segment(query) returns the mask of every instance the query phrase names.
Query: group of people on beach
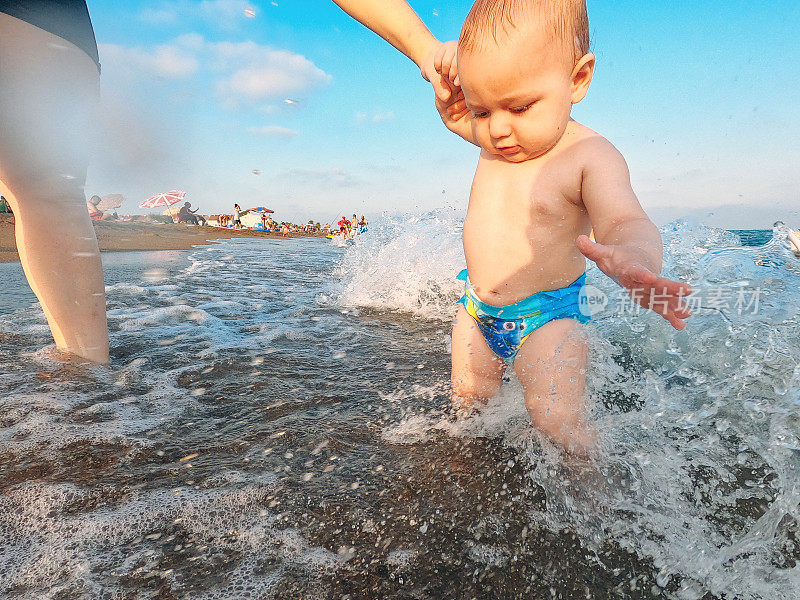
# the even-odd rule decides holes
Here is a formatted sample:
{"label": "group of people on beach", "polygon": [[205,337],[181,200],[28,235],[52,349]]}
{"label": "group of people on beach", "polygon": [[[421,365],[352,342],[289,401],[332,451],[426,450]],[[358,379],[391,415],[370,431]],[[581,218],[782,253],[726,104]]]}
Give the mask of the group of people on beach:
{"label": "group of people on beach", "polygon": [[359,219],[356,214],[353,214],[351,220],[344,216],[340,219],[337,224],[339,228],[339,236],[343,238],[352,239],[357,235],[367,231],[368,221],[363,214]]}
{"label": "group of people on beach", "polygon": [[[691,313],[682,298],[691,292],[689,285],[661,277],[663,245],[658,230],[642,209],[633,191],[625,159],[607,139],[571,118],[571,107],[585,99],[597,62],[589,47],[589,27],[585,0],[476,0],[456,42],[438,43],[404,0],[334,0],[342,9],[411,58],[435,89],[435,107],[446,127],[481,150],[462,231],[466,268],[460,275],[465,284],[452,331],[452,392],[455,405],[467,409],[495,395],[507,370],[514,370],[523,387],[526,407],[534,426],[565,448],[584,454],[592,446],[595,433],[586,418],[584,399],[588,346],[582,324],[589,319],[580,306],[587,259],[630,292],[635,301],[659,314],[678,330]],[[45,129],[66,142],[89,123],[91,112],[80,96],[63,98],[64,104],[84,109],[65,111],[40,103],[59,94],[27,94],[31,82],[88,96],[99,80],[97,52],[85,5],[74,15],[83,26],[73,29],[74,52],[49,42],[63,34],[37,12],[24,10],[25,3],[13,3],[0,14],[0,54],[18,67],[0,72],[0,117],[7,126],[0,144],[0,178],[11,193],[11,203],[24,226],[18,239],[26,273],[37,291],[58,347],[99,362],[109,361],[104,292],[97,243],[85,212],[80,217],[71,207],[81,201],[88,157],[79,146],[53,157],[29,148],[31,131]],[[62,206],[62,222],[55,235],[48,219],[37,220],[42,207]],[[367,227],[366,218],[339,221],[339,234],[348,236]],[[241,227],[241,208],[234,207],[233,227]],[[93,258],[79,261],[63,259],[77,254]],[[60,173],[78,174],[66,181]],[[593,228],[596,242],[587,237]]]}

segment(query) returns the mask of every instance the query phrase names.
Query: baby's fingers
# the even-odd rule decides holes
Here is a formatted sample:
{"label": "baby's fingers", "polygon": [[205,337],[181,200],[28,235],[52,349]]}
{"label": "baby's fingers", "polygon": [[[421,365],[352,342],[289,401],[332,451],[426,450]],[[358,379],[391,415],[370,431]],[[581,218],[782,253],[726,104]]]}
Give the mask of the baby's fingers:
{"label": "baby's fingers", "polygon": [[633,290],[632,292],[638,303],[662,316],[677,329],[683,329],[685,326],[684,320],[690,317],[692,313],[688,306],[684,303],[681,297],[667,294],[662,290],[652,288],[649,290]]}
{"label": "baby's fingers", "polygon": [[693,313],[686,304],[679,300],[676,300],[676,305],[673,309],[673,313],[680,318],[683,319],[689,318]]}
{"label": "baby's fingers", "polygon": [[460,100],[451,105],[448,109],[448,114],[450,118],[456,121],[462,118],[469,112],[464,101]]}
{"label": "baby's fingers", "polygon": [[612,250],[610,247],[591,241],[589,237],[585,235],[581,235],[576,239],[577,246],[581,253],[588,258],[596,263],[604,259],[610,258],[612,254]]}
{"label": "baby's fingers", "polygon": [[648,269],[638,265],[634,265],[626,270],[626,275],[635,282],[656,290],[664,296],[686,296],[690,295],[692,291],[691,286],[685,283],[676,281],[657,275]]}
{"label": "baby's fingers", "polygon": [[664,315],[664,318],[677,330],[682,330],[687,326],[683,319],[680,318],[673,313],[668,315]]}

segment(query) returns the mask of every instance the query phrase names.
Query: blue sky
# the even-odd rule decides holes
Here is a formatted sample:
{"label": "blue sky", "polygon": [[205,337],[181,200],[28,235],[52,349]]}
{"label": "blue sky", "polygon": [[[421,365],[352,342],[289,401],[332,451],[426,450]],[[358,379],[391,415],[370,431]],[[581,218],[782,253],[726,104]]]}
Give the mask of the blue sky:
{"label": "blue sky", "polygon": [[[422,211],[445,207],[464,213],[478,150],[446,131],[433,108],[433,92],[409,60],[326,0],[134,0],[127,2],[88,0],[102,63],[102,98],[94,156],[87,183],[87,194],[123,193],[128,199],[121,211],[135,213],[138,202],[159,191],[181,188],[203,213],[229,211],[233,204],[270,206],[282,219],[331,221],[338,214]],[[794,41],[800,22],[800,3],[792,0],[757,3],[732,0],[649,2],[588,0],[597,71],[588,96],[573,112],[575,118],[609,138],[626,155],[639,199],[658,224],[686,216],[726,227],[769,227],[776,218],[800,224],[800,124]],[[455,39],[472,2],[412,0],[413,7],[439,40]]]}

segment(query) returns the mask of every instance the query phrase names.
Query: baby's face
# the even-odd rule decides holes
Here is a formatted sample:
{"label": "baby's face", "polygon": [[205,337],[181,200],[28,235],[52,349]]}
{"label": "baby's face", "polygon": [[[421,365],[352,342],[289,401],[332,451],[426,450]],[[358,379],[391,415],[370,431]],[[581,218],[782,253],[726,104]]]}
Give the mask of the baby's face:
{"label": "baby's face", "polygon": [[569,121],[573,101],[572,74],[572,58],[534,25],[521,27],[506,34],[499,34],[497,43],[490,38],[480,50],[458,54],[459,75],[467,106],[471,112],[477,140],[484,150],[511,162],[521,162],[539,157],[552,149],[562,136]]}

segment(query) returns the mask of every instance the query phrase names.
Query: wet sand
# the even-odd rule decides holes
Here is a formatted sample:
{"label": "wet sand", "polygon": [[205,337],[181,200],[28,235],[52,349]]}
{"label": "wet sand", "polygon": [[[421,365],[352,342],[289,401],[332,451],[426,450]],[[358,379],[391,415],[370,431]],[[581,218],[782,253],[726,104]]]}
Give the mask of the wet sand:
{"label": "wet sand", "polygon": [[[167,224],[143,222],[99,221],[93,223],[101,251],[162,250],[188,249],[196,245],[208,245],[218,239],[241,238],[282,238],[281,234],[247,230],[236,230],[211,227],[192,226],[181,224]],[[14,223],[12,215],[2,214],[0,218],[0,262],[10,262],[19,260],[14,235]],[[293,234],[293,238],[324,237],[323,234],[310,235],[304,234]]]}

